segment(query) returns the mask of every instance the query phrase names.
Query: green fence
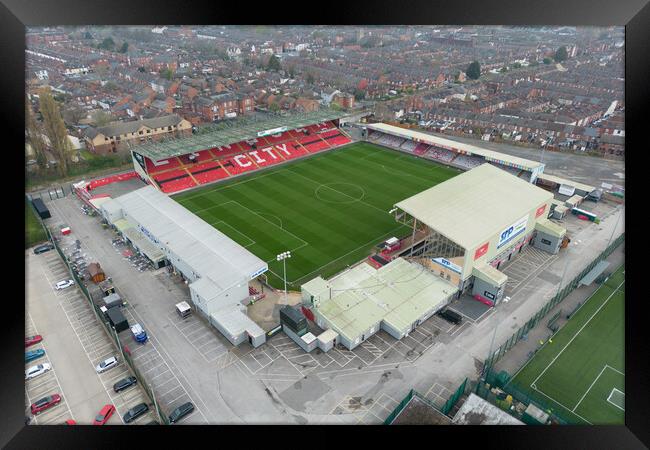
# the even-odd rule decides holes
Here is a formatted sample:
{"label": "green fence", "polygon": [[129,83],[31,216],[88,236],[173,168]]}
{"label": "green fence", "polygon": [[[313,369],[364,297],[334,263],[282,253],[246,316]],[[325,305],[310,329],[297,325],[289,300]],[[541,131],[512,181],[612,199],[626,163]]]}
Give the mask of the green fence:
{"label": "green fence", "polygon": [[390,425],[395,419],[403,410],[413,397],[415,394],[415,392],[412,388],[404,398],[396,407],[393,411],[386,419],[384,422],[384,425]]}
{"label": "green fence", "polygon": [[466,378],[443,406],[441,409],[441,412],[446,415],[449,413],[456,404],[462,395],[464,395],[468,379]]}
{"label": "green fence", "polygon": [[92,297],[84,283],[77,275],[75,271],[70,268],[68,260],[60,248],[58,241],[54,239],[49,229],[44,226],[46,232],[49,240],[53,243],[57,251],[66,265],[76,284],[80,288],[91,307],[98,321],[104,325],[107,333],[112,339],[122,355],[123,359],[128,365],[137,379],[139,384],[145,391],[150,400],[154,405],[160,420],[165,424],[169,424],[168,416],[163,412],[157,402],[155,394],[133,362],[129,352],[123,347],[115,331],[103,314],[97,305],[93,302]]}
{"label": "green fence", "polygon": [[568,296],[577,286],[580,280],[601,261],[609,256],[624,240],[624,232],[615,240],[579,274],[575,277],[551,299],[531,318],[485,360],[482,373],[485,377],[490,373],[491,369],[498,360],[524,337],[533,328],[556,306]]}

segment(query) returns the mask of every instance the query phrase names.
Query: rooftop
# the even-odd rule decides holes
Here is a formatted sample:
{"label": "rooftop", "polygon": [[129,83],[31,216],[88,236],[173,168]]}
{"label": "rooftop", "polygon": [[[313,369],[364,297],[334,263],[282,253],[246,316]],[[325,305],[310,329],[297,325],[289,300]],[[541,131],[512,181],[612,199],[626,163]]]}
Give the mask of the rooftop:
{"label": "rooftop", "polygon": [[473,393],[471,393],[454,417],[453,424],[458,425],[523,425],[523,423],[511,415],[488,402]]}
{"label": "rooftop", "polygon": [[468,144],[458,142],[429,134],[382,123],[367,124],[368,128],[393,134],[451,150],[460,153],[482,156],[488,161],[496,162],[503,165],[515,167],[531,171],[544,166],[544,164],[526,159],[508,155]]}
{"label": "rooftop", "polygon": [[435,186],[399,202],[395,206],[402,210],[466,249],[470,250],[481,244],[543,203],[552,201],[553,194],[540,188],[490,164],[485,163]]}
{"label": "rooftop", "polygon": [[339,112],[325,110],[308,113],[295,114],[286,116],[272,116],[261,118],[254,116],[201,127],[197,133],[187,137],[164,139],[160,141],[147,143],[132,147],[131,150],[156,161],[193,152],[226,145],[258,137],[257,132],[286,126],[288,130],[343,117],[347,114]]}

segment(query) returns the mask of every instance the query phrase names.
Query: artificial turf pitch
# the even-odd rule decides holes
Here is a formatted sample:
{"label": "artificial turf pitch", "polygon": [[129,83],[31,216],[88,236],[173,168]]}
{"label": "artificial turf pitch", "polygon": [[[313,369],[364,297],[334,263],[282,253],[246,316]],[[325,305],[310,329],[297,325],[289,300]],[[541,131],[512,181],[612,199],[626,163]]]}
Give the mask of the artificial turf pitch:
{"label": "artificial turf pitch", "polygon": [[286,276],[289,289],[299,289],[300,285],[319,275],[327,278],[369,255],[372,247],[392,236],[402,237],[409,234],[409,229],[397,223],[389,211],[395,203],[457,175],[460,171],[409,155],[385,149],[374,144],[359,142],[334,150],[243,176],[233,180],[175,196],[175,200],[268,263],[269,267],[268,280],[275,287],[282,288],[283,264],[276,260],[276,255],[287,250],[291,251],[291,258],[286,260]]}
{"label": "artificial turf pitch", "polygon": [[566,324],[537,353],[507,384],[505,390],[511,387],[523,392],[540,405],[551,408],[560,418],[575,424],[624,424],[624,269],[622,265],[580,308]]}

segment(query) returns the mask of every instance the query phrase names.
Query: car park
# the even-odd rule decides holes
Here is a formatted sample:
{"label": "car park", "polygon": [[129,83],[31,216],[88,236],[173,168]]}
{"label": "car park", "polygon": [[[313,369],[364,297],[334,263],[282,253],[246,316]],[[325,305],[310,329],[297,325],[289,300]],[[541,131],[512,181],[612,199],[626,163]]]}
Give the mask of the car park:
{"label": "car park", "polygon": [[171,424],[176,423],[189,414],[194,410],[194,406],[192,402],[188,402],[181,405],[173,410],[169,417],[169,421]]}
{"label": "car park", "polygon": [[40,254],[48,251],[54,248],[54,246],[53,245],[48,243],[49,244],[46,244],[40,245],[34,248],[34,254]]}
{"label": "car park", "polygon": [[137,378],[134,376],[130,376],[116,382],[113,386],[114,392],[118,393],[128,388],[137,384]]}
{"label": "car park", "polygon": [[37,349],[35,350],[25,352],[25,362],[29,362],[44,356],[46,352],[42,349]]}
{"label": "car park", "polygon": [[55,289],[60,290],[65,289],[73,285],[74,285],[74,280],[70,279],[66,280],[63,280],[56,283],[55,288]]}
{"label": "car park", "polygon": [[43,363],[35,366],[33,366],[26,370],[25,375],[25,380],[30,380],[39,376],[51,370],[51,365],[47,363]]}
{"label": "car park", "polygon": [[100,411],[94,420],[93,425],[104,425],[108,421],[115,411],[115,406],[111,404],[106,404]]}
{"label": "car park", "polygon": [[116,357],[112,356],[100,362],[95,368],[97,373],[102,373],[114,367],[118,364],[118,361]]}
{"label": "car park", "polygon": [[141,403],[129,409],[124,415],[123,419],[125,423],[129,423],[147,412],[149,408],[146,403]]}
{"label": "car park", "polygon": [[62,397],[58,394],[53,394],[42,398],[38,400],[31,405],[31,414],[35,415],[60,403]]}
{"label": "car park", "polygon": [[34,345],[42,341],[43,339],[41,335],[34,335],[25,338],[25,346],[26,348],[30,346]]}

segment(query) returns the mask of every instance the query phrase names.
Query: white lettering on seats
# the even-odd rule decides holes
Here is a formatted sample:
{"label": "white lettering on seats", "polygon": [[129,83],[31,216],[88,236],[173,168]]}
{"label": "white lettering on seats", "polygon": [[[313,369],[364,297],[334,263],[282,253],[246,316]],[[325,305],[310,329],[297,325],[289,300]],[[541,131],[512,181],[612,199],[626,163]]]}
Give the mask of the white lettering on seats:
{"label": "white lettering on seats", "polygon": [[261,151],[265,152],[270,155],[273,159],[278,159],[278,158],[272,151],[272,147],[268,147],[261,150]]}
{"label": "white lettering on seats", "polygon": [[259,157],[258,153],[255,149],[255,151],[248,152],[248,154],[254,156],[255,159],[257,163],[262,163],[267,161]]}
{"label": "white lettering on seats", "polygon": [[[237,155],[233,158],[237,163],[239,165],[242,167],[247,167],[252,165],[252,162],[246,160],[246,156],[242,154],[238,155]],[[242,163],[241,159],[245,159],[243,160],[247,163],[246,164]]]}
{"label": "white lettering on seats", "polygon": [[275,145],[276,150],[281,150],[288,156],[290,156],[290,152],[287,149],[287,148],[286,144],[282,144],[278,145]]}

